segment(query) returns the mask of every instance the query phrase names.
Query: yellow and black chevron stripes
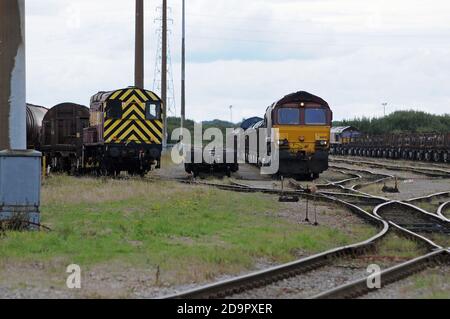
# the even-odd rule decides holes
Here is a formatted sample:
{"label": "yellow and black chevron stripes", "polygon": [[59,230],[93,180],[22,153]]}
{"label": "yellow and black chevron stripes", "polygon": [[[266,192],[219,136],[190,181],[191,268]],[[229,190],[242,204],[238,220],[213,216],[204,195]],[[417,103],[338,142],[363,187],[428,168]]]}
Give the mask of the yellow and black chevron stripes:
{"label": "yellow and black chevron stripes", "polygon": [[104,143],[127,143],[131,141],[136,143],[155,144],[162,144],[163,136],[163,125],[161,121],[157,120],[146,120],[145,112],[146,102],[149,101],[159,102],[160,101],[153,92],[136,89],[119,90],[111,94],[108,100],[118,100],[122,102],[122,119],[105,119],[104,128]]}
{"label": "yellow and black chevron stripes", "polygon": [[159,121],[151,121],[129,120],[108,120],[105,122],[104,137],[105,143],[125,143],[131,141],[149,144],[161,144],[163,135],[162,130],[163,124]]}

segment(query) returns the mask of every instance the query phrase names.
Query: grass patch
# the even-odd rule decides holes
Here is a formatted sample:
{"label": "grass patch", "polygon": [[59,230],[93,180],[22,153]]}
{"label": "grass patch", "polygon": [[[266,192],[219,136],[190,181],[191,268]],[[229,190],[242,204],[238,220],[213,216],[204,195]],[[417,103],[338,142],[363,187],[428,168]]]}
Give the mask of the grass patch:
{"label": "grass patch", "polygon": [[43,190],[42,222],[52,228],[53,232],[10,232],[0,240],[0,264],[43,263],[48,271],[55,271],[59,266],[75,263],[87,268],[112,263],[130,265],[134,268],[154,269],[159,265],[164,281],[177,283],[208,279],[220,274],[252,268],[257,260],[262,259],[277,263],[285,262],[295,259],[297,250],[314,253],[367,239],[377,231],[369,226],[359,225],[353,229],[351,234],[324,226],[315,227],[295,224],[276,216],[278,204],[273,198],[260,194],[238,194],[209,188],[191,187],[172,182],[154,182],[118,180],[106,180],[57,176],[46,180]]}
{"label": "grass patch", "polygon": [[415,291],[423,291],[423,299],[450,299],[450,291],[448,288],[450,285],[450,276],[446,275],[445,270],[440,270],[434,269],[432,270],[428,270],[426,276],[422,274],[415,275],[412,279],[412,284],[407,289]]}

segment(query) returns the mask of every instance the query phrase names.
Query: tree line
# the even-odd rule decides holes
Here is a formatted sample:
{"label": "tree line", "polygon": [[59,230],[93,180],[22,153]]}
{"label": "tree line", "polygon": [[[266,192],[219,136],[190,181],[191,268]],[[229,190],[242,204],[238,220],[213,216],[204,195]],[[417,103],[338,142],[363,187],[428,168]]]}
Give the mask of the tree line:
{"label": "tree line", "polygon": [[429,114],[429,113],[418,111],[397,111],[387,116],[380,118],[375,118],[364,117],[351,120],[335,121],[332,126],[351,126],[355,127],[364,133],[371,134],[382,134],[415,133],[445,133],[450,132],[450,114],[440,115]]}

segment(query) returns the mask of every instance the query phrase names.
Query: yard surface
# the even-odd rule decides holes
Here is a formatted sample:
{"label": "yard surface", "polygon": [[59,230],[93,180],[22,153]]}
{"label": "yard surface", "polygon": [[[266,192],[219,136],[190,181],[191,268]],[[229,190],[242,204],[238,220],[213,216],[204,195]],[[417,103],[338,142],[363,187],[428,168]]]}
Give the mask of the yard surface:
{"label": "yard surface", "polygon": [[[42,223],[52,228],[51,232],[8,233],[0,239],[0,297],[100,297],[104,298],[117,297],[128,298],[158,296],[170,291],[170,287],[186,287],[253,270],[270,265],[282,263],[297,259],[301,255],[308,255],[346,244],[355,243],[367,239],[376,233],[376,229],[361,222],[341,229],[329,222],[332,215],[337,220],[346,218],[342,209],[328,207],[326,222],[317,227],[296,222],[280,213],[287,208],[278,203],[275,197],[259,194],[240,194],[203,187],[195,187],[172,182],[133,180],[109,180],[55,176],[44,181],[42,199]],[[66,266],[77,263],[82,269],[83,289],[75,291],[66,289]]]}

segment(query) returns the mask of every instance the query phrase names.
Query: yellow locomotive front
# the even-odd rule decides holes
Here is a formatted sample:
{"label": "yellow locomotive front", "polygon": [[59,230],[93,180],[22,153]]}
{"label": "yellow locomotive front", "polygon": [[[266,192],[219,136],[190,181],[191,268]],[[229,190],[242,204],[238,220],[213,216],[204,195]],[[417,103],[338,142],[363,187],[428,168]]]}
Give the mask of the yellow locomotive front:
{"label": "yellow locomotive front", "polygon": [[297,92],[286,97],[269,107],[266,114],[266,120],[269,125],[271,124],[271,128],[278,129],[279,135],[276,137],[279,145],[280,157],[279,174],[286,176],[301,176],[317,178],[319,174],[328,169],[328,161],[330,142],[330,133],[332,121],[332,112],[327,102],[318,97],[306,92]]}
{"label": "yellow locomotive front", "polygon": [[109,92],[100,92],[91,98],[91,110],[90,127],[84,134],[85,161],[88,166],[93,166],[103,173],[111,174],[126,171],[132,174],[145,174],[155,165],[159,168],[162,150],[163,134],[163,127],[162,116],[164,109],[160,98],[152,92],[138,88],[133,87]]}

